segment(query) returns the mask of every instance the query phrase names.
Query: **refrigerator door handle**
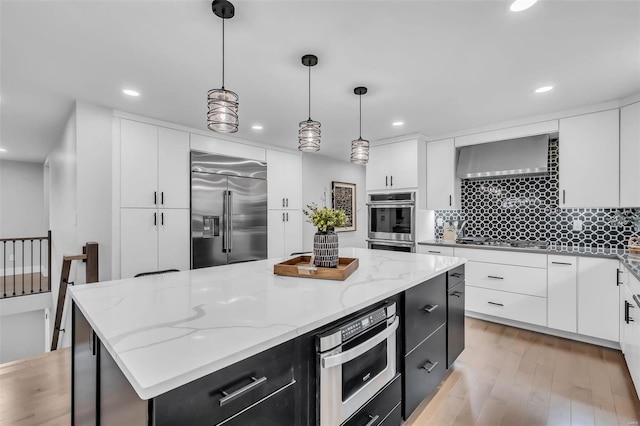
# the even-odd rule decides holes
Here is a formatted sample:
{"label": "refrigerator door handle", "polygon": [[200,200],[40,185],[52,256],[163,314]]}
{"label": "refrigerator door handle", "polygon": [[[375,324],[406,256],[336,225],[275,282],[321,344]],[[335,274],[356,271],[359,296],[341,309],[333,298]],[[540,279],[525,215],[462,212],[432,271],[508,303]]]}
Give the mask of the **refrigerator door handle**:
{"label": "refrigerator door handle", "polygon": [[227,253],[227,244],[229,236],[228,233],[228,200],[227,193],[225,190],[223,193],[223,231],[222,248],[222,252]]}
{"label": "refrigerator door handle", "polygon": [[233,232],[233,222],[232,220],[233,216],[232,191],[228,191],[228,224],[229,222],[228,229],[228,252],[231,252],[233,248],[232,240]]}

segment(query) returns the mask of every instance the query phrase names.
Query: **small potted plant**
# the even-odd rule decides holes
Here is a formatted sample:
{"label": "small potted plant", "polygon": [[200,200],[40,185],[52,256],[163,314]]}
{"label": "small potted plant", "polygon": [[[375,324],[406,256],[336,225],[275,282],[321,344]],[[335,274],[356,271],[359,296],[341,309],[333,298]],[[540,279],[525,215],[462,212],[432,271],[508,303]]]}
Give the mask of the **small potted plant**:
{"label": "small potted plant", "polygon": [[307,217],[307,221],[315,226],[318,230],[314,236],[314,246],[313,250],[314,256],[314,265],[318,267],[337,267],[338,263],[338,235],[333,231],[337,227],[344,227],[347,222],[347,216],[343,210],[324,207],[320,208],[314,202],[306,206],[302,213]]}

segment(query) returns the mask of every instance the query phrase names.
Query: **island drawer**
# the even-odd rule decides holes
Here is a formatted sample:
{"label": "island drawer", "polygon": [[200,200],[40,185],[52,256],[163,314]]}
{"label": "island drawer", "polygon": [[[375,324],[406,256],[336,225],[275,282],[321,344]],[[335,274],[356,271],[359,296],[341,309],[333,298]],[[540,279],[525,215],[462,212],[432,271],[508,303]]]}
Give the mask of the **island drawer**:
{"label": "island drawer", "polygon": [[443,324],[445,323],[447,312],[447,299],[446,274],[442,274],[414,287],[409,289],[405,293],[404,315],[405,323],[405,354],[413,349]]}
{"label": "island drawer", "polygon": [[467,263],[466,279],[467,285],[472,286],[542,297],[547,297],[547,270],[543,269],[527,267],[476,262],[471,261]]}
{"label": "island drawer", "polygon": [[465,258],[470,261],[504,264],[532,267],[546,269],[547,265],[547,258],[546,254],[530,253],[514,252],[502,250],[455,248],[455,257]]}
{"label": "island drawer", "polygon": [[440,245],[428,245],[418,244],[416,249],[417,253],[424,254],[438,255],[445,256],[454,256],[454,247],[448,247]]}
{"label": "island drawer", "polygon": [[[351,417],[341,425],[344,426],[377,426],[382,425],[386,418],[393,413],[394,408],[398,408],[402,399],[402,395],[400,373],[394,379],[381,390]],[[400,425],[400,420],[395,425]],[[395,423],[388,423],[390,425]]]}
{"label": "island drawer", "polygon": [[449,290],[451,289],[465,280],[465,266],[461,265],[447,272],[447,289]]}
{"label": "island drawer", "polygon": [[407,419],[416,408],[425,398],[433,393],[445,376],[446,370],[446,326],[443,325],[433,334],[413,351],[405,357],[405,364],[403,374],[405,380],[403,417]]}
{"label": "island drawer", "polygon": [[540,297],[500,291],[475,287],[467,285],[466,290],[466,310],[509,319],[542,326],[547,326],[547,299]]}
{"label": "island drawer", "polygon": [[187,425],[215,425],[244,410],[277,391],[281,391],[295,384],[294,373],[294,360],[295,348],[294,341],[290,341],[268,350],[247,359],[161,395],[153,400],[155,426],[183,424]]}

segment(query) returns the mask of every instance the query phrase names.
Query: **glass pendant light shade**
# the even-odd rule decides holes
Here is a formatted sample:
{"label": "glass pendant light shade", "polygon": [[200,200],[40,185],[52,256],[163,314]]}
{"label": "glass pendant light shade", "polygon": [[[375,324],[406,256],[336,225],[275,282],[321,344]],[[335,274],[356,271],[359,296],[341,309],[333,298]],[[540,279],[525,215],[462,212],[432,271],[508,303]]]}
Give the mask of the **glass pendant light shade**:
{"label": "glass pendant light shade", "polygon": [[369,141],[359,138],[351,142],[351,149],[350,162],[357,164],[367,165],[369,156],[369,149],[370,145]]}
{"label": "glass pendant light shade", "polygon": [[351,142],[351,149],[350,162],[355,164],[366,165],[369,159],[369,150],[370,144],[368,140],[364,140],[361,136],[362,122],[362,95],[367,93],[367,87],[357,87],[354,89],[354,93],[359,96],[359,106],[360,116],[359,121],[360,131],[360,135],[358,139]]}
{"label": "glass pendant light shade", "polygon": [[319,122],[308,119],[310,120],[303,121],[299,123],[299,150],[305,152],[314,152],[320,150],[321,131],[320,128],[321,124]]}
{"label": "glass pendant light shade", "polygon": [[208,91],[208,128],[213,131],[225,133],[234,133],[238,131],[239,124],[238,115],[238,95],[231,91],[223,89],[212,89]]}
{"label": "glass pendant light shade", "polygon": [[225,69],[224,65],[225,61],[225,39],[224,24],[225,20],[230,19],[234,16],[235,10],[234,5],[227,0],[213,0],[212,5],[212,10],[215,15],[222,19],[222,87],[219,89],[212,89],[208,91],[208,103],[207,126],[210,130],[223,133],[234,133],[238,131],[239,124],[238,113],[238,95],[234,92],[225,89]]}
{"label": "glass pendant light shade", "polygon": [[299,140],[299,144],[298,149],[303,152],[315,152],[320,150],[321,135],[320,122],[311,119],[311,88],[310,69],[318,63],[318,58],[314,55],[309,54],[302,57],[302,64],[308,68],[309,72],[309,117],[307,120],[299,122],[299,130],[298,134]]}

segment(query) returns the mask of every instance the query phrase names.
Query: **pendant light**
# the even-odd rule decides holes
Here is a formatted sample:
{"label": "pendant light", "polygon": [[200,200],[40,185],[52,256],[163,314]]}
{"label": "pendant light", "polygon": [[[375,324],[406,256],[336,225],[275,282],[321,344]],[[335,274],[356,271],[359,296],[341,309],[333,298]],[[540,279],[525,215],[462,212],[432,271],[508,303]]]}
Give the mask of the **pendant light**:
{"label": "pendant light", "polygon": [[354,89],[354,93],[359,96],[360,110],[360,118],[359,122],[360,126],[360,135],[358,139],[351,142],[351,149],[350,162],[357,164],[367,164],[369,157],[369,148],[370,144],[369,141],[362,139],[361,135],[362,123],[362,95],[367,93],[367,87],[357,87]]}
{"label": "pendant light", "polygon": [[302,57],[302,64],[309,68],[309,116],[308,120],[299,123],[299,150],[305,152],[312,152],[320,150],[320,137],[321,133],[320,128],[321,124],[319,122],[311,120],[310,108],[311,110],[311,88],[310,73],[311,67],[315,66],[318,62],[318,58],[314,55],[309,54]]}
{"label": "pendant light", "polygon": [[235,12],[233,4],[226,0],[214,0],[212,3],[212,9],[214,14],[222,19],[222,89],[212,89],[208,91],[208,116],[207,125],[210,130],[223,133],[234,133],[238,131],[238,95],[231,91],[225,89],[224,84],[224,21],[233,17]]}

